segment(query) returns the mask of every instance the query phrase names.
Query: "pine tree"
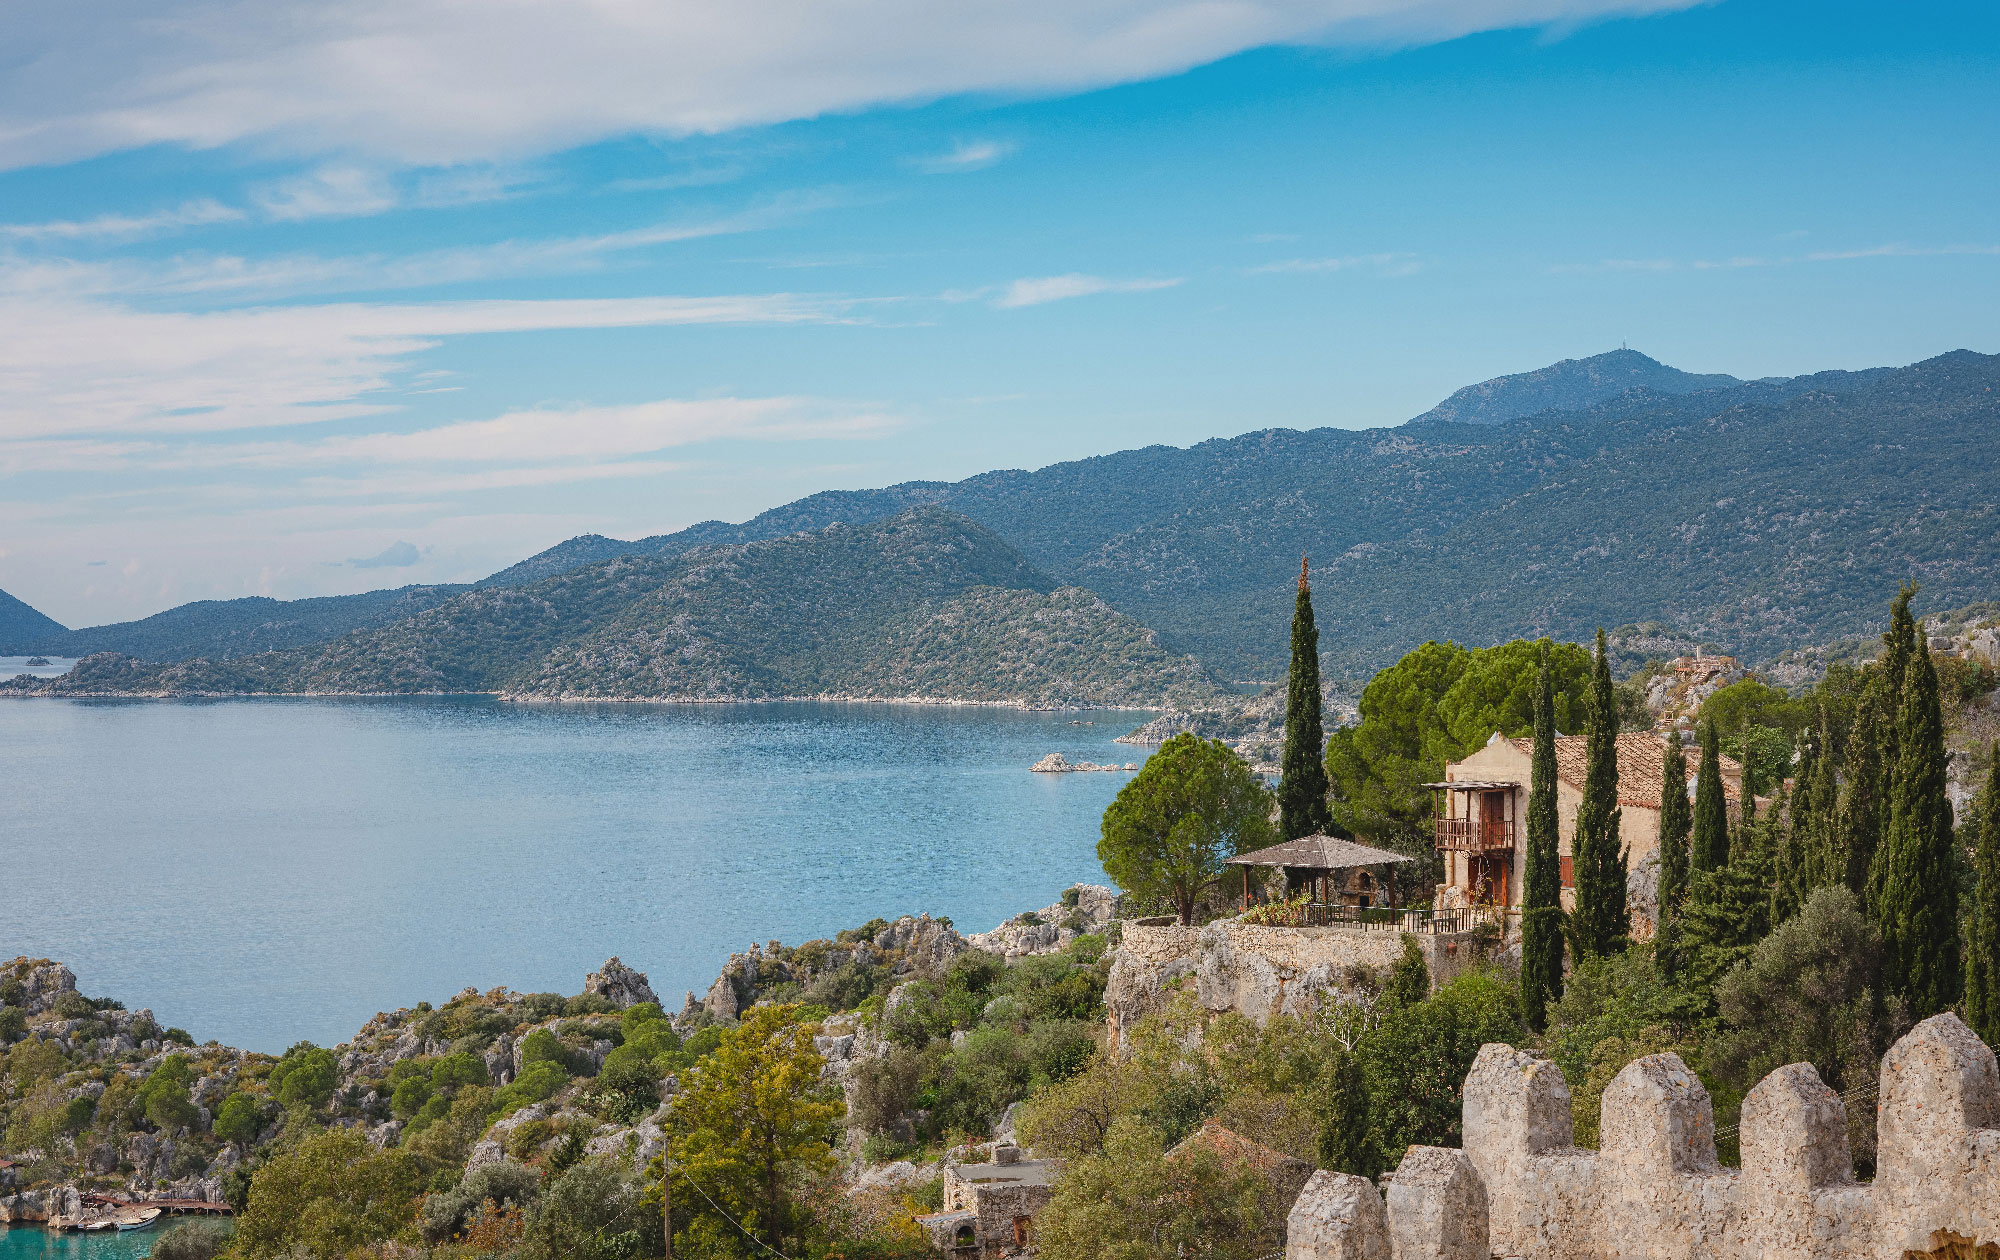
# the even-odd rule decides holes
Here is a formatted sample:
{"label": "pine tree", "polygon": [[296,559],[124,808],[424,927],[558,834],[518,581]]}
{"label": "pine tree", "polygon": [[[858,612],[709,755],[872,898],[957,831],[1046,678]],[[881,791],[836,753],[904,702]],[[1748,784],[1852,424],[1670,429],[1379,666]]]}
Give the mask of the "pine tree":
{"label": "pine tree", "polygon": [[1996,743],[1981,806],[1975,857],[1976,893],[1968,931],[1965,1014],[1968,1025],[1988,1044],[2000,1044],[2000,743]]}
{"label": "pine tree", "polygon": [[1890,806],[1890,819],[1878,860],[1882,872],[1874,914],[1884,938],[1885,977],[1890,989],[1903,995],[1915,1020],[1949,1009],[1961,997],[1962,979],[1958,910],[1958,875],[1952,811],[1946,792],[1946,756],[1937,676],[1928,651],[1917,651],[1907,665],[1898,725],[1898,760]]}
{"label": "pine tree", "polygon": [[1325,751],[1318,653],[1318,637],[1310,594],[1307,560],[1302,556],[1291,635],[1291,660],[1288,681],[1285,739],[1278,792],[1281,840],[1328,832],[1331,825],[1324,755]]}
{"label": "pine tree", "polygon": [[1684,963],[1682,922],[1689,881],[1689,836],[1691,827],[1686,760],[1677,735],[1668,737],[1663,769],[1658,870],[1658,912],[1655,953],[1660,970],[1670,981],[1677,977]]}
{"label": "pine tree", "polygon": [[1716,732],[1712,719],[1703,723],[1701,735],[1701,753],[1693,809],[1690,858],[1692,870],[1696,872],[1715,871],[1729,862],[1729,837],[1725,790],[1720,769],[1720,756]]}
{"label": "pine tree", "polygon": [[1881,756],[1887,721],[1886,698],[1888,689],[1886,677],[1878,671],[1864,685],[1842,760],[1843,786],[1837,823],[1839,853],[1844,883],[1867,908],[1876,896],[1874,869],[1881,838],[1884,777]]}
{"label": "pine tree", "polygon": [[1560,999],[1563,989],[1563,913],[1560,900],[1560,864],[1557,807],[1557,773],[1551,675],[1547,644],[1543,644],[1534,710],[1534,735],[1526,826],[1526,845],[1522,918],[1522,959],[1520,972],[1523,1017],[1529,1028],[1539,1032],[1545,1026],[1547,1004]]}
{"label": "pine tree", "polygon": [[1630,932],[1626,902],[1627,863],[1618,838],[1621,814],[1617,804],[1617,738],[1619,718],[1607,657],[1605,634],[1600,627],[1597,632],[1594,670],[1588,705],[1590,727],[1586,745],[1585,783],[1573,833],[1575,908],[1569,920],[1572,954],[1579,959],[1609,955]]}

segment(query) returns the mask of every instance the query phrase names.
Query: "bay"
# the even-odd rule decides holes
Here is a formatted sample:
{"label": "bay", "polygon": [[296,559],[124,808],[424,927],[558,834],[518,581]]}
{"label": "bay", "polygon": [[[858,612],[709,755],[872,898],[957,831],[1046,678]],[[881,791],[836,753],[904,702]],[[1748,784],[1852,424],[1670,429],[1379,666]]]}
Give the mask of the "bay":
{"label": "bay", "polygon": [[0,1226],[0,1260],[138,1260],[149,1255],[152,1245],[173,1226],[164,1224],[150,1230],[119,1233],[96,1233],[86,1234],[48,1231],[36,1226]]}
{"label": "bay", "polygon": [[928,911],[973,932],[1052,901],[1072,882],[1104,880],[1094,853],[1100,815],[1129,774],[1031,774],[1027,767],[1048,752],[1099,762],[1142,760],[1141,751],[1112,741],[1148,716],[1137,712],[1028,712],[976,707],[815,703],[519,705],[478,696],[177,701],[0,701],[0,854],[9,888],[0,917],[0,956],[51,956],[69,964],[86,994],[113,997],[203,1039],[276,1053],[300,1039],[335,1045],[378,1011],[446,998],[466,986],[571,993],[611,954],[646,973],[669,1008],[709,985],[729,953],[772,938],[794,943],[880,917]]}

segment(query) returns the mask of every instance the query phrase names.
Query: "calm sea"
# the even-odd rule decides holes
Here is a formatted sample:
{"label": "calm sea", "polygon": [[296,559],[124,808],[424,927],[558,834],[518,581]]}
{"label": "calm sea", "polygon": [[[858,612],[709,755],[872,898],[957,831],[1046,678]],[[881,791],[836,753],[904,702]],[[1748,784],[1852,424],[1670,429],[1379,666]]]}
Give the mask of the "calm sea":
{"label": "calm sea", "polygon": [[0,956],[51,956],[69,964],[86,994],[114,997],[205,1039],[276,1053],[301,1038],[334,1045],[378,1011],[447,997],[466,986],[577,993],[585,974],[614,954],[646,973],[668,1006],[706,988],[729,953],[772,938],[792,943],[881,917],[927,910],[973,932],[1054,900],[1072,882],[1104,879],[1094,853],[1100,814],[1129,774],[1029,774],[1045,753],[1101,762],[1142,760],[1142,750],[1111,742],[1147,716],[1136,712],[1024,713],[992,709],[873,705],[513,705],[479,697],[196,701],[0,701],[0,865],[9,891],[0,916]]}
{"label": "calm sea", "polygon": [[0,1260],[137,1260],[148,1255],[154,1242],[173,1226],[164,1223],[151,1230],[109,1234],[52,1233],[35,1226],[11,1227],[0,1224]]}

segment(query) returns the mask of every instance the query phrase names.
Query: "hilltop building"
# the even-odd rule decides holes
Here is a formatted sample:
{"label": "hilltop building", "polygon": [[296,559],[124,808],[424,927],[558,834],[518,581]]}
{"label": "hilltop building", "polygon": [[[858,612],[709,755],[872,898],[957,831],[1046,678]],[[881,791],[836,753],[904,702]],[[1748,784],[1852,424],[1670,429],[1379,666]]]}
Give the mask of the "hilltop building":
{"label": "hilltop building", "polygon": [[[1444,781],[1425,785],[1437,792],[1434,826],[1436,848],[1445,856],[1445,899],[1460,904],[1519,907],[1525,884],[1525,821],[1532,776],[1532,738],[1508,739],[1496,731],[1483,747],[1460,761],[1446,765]],[[1636,872],[1657,850],[1666,740],[1657,734],[1642,733],[1617,736],[1619,837],[1628,852],[1628,868]],[[1563,907],[1573,909],[1572,843],[1586,776],[1587,736],[1556,737],[1558,831]],[[1731,817],[1739,811],[1743,769],[1736,760],[1723,756],[1720,764]],[[1699,753],[1689,748],[1690,795]]]}

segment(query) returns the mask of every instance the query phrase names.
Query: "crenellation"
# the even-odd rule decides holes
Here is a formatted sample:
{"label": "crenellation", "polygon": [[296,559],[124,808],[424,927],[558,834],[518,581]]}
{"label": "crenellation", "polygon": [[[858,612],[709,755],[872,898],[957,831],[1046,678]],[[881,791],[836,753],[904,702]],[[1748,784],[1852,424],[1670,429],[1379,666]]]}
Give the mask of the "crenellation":
{"label": "crenellation", "polygon": [[1489,1255],[1534,1260],[1881,1260],[1979,1254],[2000,1244],[2000,1069],[1993,1054],[1954,1014],[1923,1021],[1892,1048],[1881,1069],[1877,1179],[1857,1184],[1849,1155],[1846,1106],[1809,1064],[1791,1064],[1770,1074],[1745,1097],[1741,1125],[1742,1171],[1726,1169],[1716,1159],[1712,1102],[1696,1076],[1673,1053],[1643,1057],[1625,1066],[1602,1101],[1601,1152],[1574,1147],[1567,1086],[1553,1062],[1499,1043],[1483,1046],[1464,1085],[1463,1151],[1413,1146],[1391,1181],[1385,1206],[1367,1182],[1317,1173],[1294,1206],[1287,1260],[1316,1260],[1393,1254],[1395,1260],[1468,1260]]}

